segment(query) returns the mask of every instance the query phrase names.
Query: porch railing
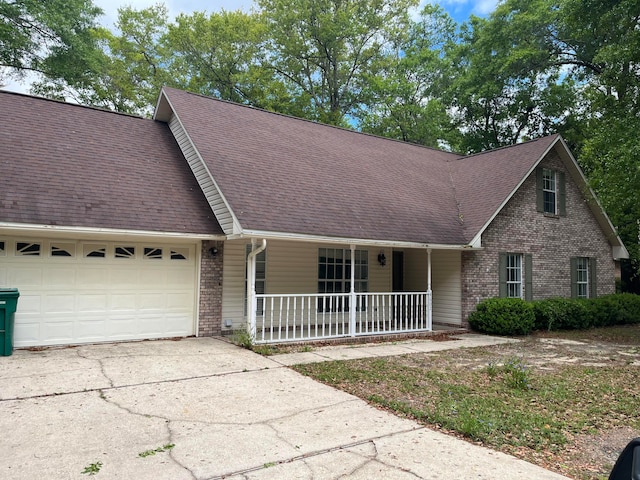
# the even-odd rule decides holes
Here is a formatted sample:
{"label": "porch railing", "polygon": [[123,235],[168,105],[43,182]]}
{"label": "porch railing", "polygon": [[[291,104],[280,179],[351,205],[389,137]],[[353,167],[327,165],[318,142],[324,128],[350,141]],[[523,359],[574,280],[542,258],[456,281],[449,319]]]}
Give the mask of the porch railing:
{"label": "porch railing", "polygon": [[258,343],[270,343],[307,340],[318,340],[351,336],[374,335],[428,331],[432,330],[431,311],[431,292],[401,292],[391,293],[291,294],[287,295],[269,294],[256,294],[255,336],[254,341]]}

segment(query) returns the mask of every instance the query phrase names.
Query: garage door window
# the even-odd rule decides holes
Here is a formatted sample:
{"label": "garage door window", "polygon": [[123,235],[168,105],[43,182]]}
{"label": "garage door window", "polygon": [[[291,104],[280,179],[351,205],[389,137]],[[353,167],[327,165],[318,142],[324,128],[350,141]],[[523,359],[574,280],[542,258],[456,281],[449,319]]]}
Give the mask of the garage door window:
{"label": "garage door window", "polygon": [[51,243],[51,257],[75,257],[75,244],[55,244]]}
{"label": "garage door window", "polygon": [[4,241],[0,241],[0,256],[5,256],[6,254],[5,243]]}
{"label": "garage door window", "polygon": [[84,258],[106,258],[106,245],[90,245],[86,244],[83,246]]}
{"label": "garage door window", "polygon": [[172,247],[170,256],[171,260],[188,260],[189,250],[188,248],[173,248]]}
{"label": "garage door window", "polygon": [[145,247],[144,250],[144,258],[147,259],[162,259],[162,249],[160,248]]}
{"label": "garage door window", "polygon": [[115,258],[135,258],[135,247],[131,246],[116,246],[115,249]]}
{"label": "garage door window", "polygon": [[41,247],[39,243],[23,242],[16,242],[16,256],[39,256]]}

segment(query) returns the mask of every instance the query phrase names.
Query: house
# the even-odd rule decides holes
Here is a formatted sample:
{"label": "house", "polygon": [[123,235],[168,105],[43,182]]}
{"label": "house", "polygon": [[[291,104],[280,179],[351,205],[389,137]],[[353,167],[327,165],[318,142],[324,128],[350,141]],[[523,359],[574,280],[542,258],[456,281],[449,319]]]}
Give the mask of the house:
{"label": "house", "polygon": [[0,163],[3,185],[0,191],[0,286],[20,289],[15,331],[15,346],[52,345],[153,338],[218,335],[248,328],[257,343],[424,331],[436,325],[461,326],[480,300],[498,295],[537,299],[560,295],[585,297],[614,293],[617,261],[629,255],[562,138],[556,135],[476,155],[465,156],[332,127],[164,87],[153,120],[1,91]]}

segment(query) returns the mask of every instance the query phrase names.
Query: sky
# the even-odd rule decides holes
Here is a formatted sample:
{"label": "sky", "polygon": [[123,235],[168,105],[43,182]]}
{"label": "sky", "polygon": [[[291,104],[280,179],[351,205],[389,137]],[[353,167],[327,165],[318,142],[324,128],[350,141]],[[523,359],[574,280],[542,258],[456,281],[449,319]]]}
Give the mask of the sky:
{"label": "sky", "polygon": [[[168,9],[170,18],[174,17],[180,13],[190,13],[194,11],[217,11],[223,9],[230,11],[239,9],[249,11],[253,4],[252,0],[211,0],[205,1],[196,0],[93,0],[93,3],[102,9],[105,15],[98,21],[110,29],[116,21],[118,8],[130,6],[137,10],[149,7],[163,2]],[[438,3],[451,15],[453,19],[460,23],[467,20],[471,14],[479,16],[485,16],[494,10],[499,0],[421,0],[421,6],[427,3]],[[2,89],[6,90],[27,93],[29,88],[29,84],[11,82]]]}
{"label": "sky", "polygon": [[[211,0],[207,1],[197,0],[163,0],[168,9],[171,18],[180,13],[189,13],[195,11],[216,11],[221,9],[230,10],[242,9],[248,12],[253,4],[252,0]],[[499,0],[422,0],[420,4],[431,3],[438,3],[458,22],[466,21],[471,13],[482,17],[494,10]],[[103,23],[108,26],[112,25],[117,16],[117,8],[125,6],[131,6],[136,9],[142,9],[157,4],[161,0],[94,0],[94,4],[100,7],[105,13]]]}

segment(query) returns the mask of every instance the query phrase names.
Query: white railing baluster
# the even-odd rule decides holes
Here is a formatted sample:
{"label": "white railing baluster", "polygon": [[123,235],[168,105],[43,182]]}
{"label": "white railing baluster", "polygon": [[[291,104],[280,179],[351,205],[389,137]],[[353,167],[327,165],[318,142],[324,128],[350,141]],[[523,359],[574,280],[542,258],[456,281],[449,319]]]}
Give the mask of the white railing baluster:
{"label": "white railing baluster", "polygon": [[371,335],[389,333],[402,333],[432,330],[431,308],[432,292],[363,293],[355,294],[355,298],[349,293],[323,294],[294,294],[288,295],[266,294],[256,294],[256,301],[263,306],[261,312],[256,311],[256,315],[262,322],[258,331],[262,336],[256,339],[256,343],[335,338],[351,335],[348,326],[351,317],[355,319],[355,335]]}

